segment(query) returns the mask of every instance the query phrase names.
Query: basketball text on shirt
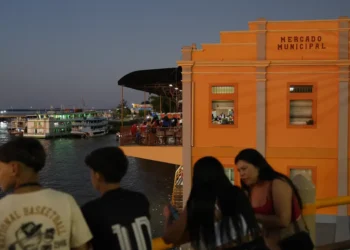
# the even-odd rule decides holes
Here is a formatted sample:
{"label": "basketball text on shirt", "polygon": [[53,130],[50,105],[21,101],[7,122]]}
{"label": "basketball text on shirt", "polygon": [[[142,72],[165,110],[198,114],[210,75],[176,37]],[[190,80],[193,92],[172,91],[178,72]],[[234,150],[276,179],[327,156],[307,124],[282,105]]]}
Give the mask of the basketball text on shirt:
{"label": "basketball text on shirt", "polygon": [[[20,210],[14,211],[7,216],[6,216],[4,220],[0,222],[0,249],[5,248],[7,235],[10,229],[14,233],[16,229],[18,234],[22,231],[29,230],[31,233],[36,228],[41,231],[41,224],[36,225],[32,220],[31,216],[43,216],[49,223],[52,228],[49,228],[48,232],[51,232],[53,229],[54,235],[59,236],[67,232],[59,214],[51,208],[44,206],[30,206],[24,207]],[[12,226],[17,228],[11,228]]]}

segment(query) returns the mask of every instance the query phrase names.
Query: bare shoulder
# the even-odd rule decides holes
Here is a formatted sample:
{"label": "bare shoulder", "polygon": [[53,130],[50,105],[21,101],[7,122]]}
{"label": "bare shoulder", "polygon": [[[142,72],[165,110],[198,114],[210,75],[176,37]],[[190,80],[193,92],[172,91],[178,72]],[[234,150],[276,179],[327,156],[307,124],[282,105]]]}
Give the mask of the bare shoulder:
{"label": "bare shoulder", "polygon": [[287,181],[282,179],[274,179],[272,182],[272,186],[274,190],[291,190],[291,188]]}

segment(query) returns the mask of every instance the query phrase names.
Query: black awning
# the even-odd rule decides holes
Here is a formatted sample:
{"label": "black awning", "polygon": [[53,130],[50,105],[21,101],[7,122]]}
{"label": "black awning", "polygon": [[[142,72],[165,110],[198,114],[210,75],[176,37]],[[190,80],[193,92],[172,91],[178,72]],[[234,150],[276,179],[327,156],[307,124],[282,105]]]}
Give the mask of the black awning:
{"label": "black awning", "polygon": [[[158,95],[167,96],[172,96],[176,86],[180,90],[183,88],[181,83],[182,77],[182,70],[181,66],[176,68],[166,68],[145,70],[141,70],[132,72],[124,76],[118,81],[118,85],[133,89],[150,93]],[[173,88],[169,88],[169,84],[173,84]]]}

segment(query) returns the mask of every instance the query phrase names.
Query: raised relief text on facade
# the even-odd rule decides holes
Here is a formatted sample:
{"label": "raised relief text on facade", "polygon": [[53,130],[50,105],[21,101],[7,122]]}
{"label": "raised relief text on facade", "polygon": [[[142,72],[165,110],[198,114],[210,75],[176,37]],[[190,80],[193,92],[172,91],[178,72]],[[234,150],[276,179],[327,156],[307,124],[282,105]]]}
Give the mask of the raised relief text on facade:
{"label": "raised relief text on facade", "polygon": [[322,50],[326,49],[326,47],[323,41],[323,37],[321,36],[283,36],[281,37],[280,38],[280,43],[277,44],[277,50]]}

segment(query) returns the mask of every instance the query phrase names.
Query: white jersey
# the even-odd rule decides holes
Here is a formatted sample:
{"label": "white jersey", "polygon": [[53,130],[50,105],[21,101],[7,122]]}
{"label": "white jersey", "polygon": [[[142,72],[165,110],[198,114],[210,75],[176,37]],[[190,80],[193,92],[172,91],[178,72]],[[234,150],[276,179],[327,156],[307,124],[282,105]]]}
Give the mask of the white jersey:
{"label": "white jersey", "polygon": [[[215,222],[214,226],[216,242],[216,247],[221,247],[221,246],[229,243],[237,238],[237,234],[233,225],[232,221],[230,219],[229,223],[229,227],[230,231],[228,232],[230,237],[231,238],[228,238],[226,233],[223,234],[223,240],[221,237],[221,221]],[[247,225],[243,217],[241,215],[242,230],[243,236],[249,235],[248,234],[248,230]],[[200,243],[200,248],[201,250],[205,250],[207,249],[204,244],[204,242],[202,239]]]}
{"label": "white jersey", "polygon": [[64,250],[69,250],[72,248],[78,247],[86,243],[92,239],[91,233],[83,217],[80,209],[72,196],[68,194],[50,189],[43,189],[38,191],[28,193],[8,195],[0,200],[0,249],[13,250],[20,250],[24,249],[37,250],[49,250],[53,249]]}

